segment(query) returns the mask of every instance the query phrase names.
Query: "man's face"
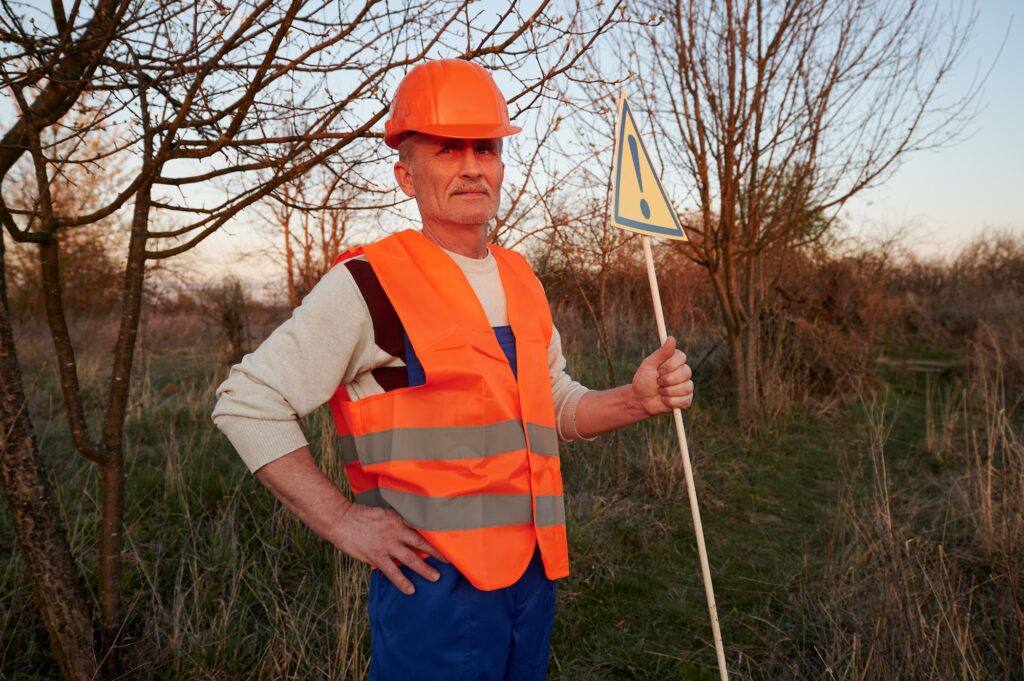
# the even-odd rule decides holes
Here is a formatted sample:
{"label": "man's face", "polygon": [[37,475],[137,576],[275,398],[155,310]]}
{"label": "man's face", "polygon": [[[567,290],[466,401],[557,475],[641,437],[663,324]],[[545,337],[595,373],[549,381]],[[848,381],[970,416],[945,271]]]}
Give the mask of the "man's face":
{"label": "man's face", "polygon": [[488,222],[496,215],[500,200],[500,190],[503,179],[504,166],[501,160],[499,139],[467,139],[438,137],[422,134],[415,134],[403,143],[403,159],[395,163],[395,176],[404,193],[415,198],[424,223],[450,223],[470,225],[480,225]]}

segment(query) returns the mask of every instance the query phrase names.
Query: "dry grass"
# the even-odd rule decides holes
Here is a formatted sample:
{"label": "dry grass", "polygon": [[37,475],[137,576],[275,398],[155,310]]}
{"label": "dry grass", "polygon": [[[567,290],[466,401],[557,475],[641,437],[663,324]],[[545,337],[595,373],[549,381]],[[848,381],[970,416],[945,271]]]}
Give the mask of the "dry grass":
{"label": "dry grass", "polygon": [[974,407],[974,416],[966,432],[963,456],[966,468],[959,486],[958,506],[966,511],[963,519],[970,529],[974,549],[983,563],[1005,568],[1007,575],[1015,577],[1010,581],[1022,652],[1024,650],[1024,620],[1021,616],[1021,596],[1024,591],[1024,465],[1024,439],[1020,428],[1021,393],[1015,388],[1007,388],[1007,374],[1024,364],[1024,348],[1017,344],[1006,349],[989,329],[981,339],[970,345],[972,380],[969,389]]}
{"label": "dry grass", "polygon": [[888,475],[885,446],[888,436],[885,410],[876,403],[869,406],[870,426],[868,479],[872,487],[867,502],[850,491],[842,498],[833,549],[838,560],[830,564],[825,576],[829,598],[813,597],[826,631],[825,645],[817,649],[827,673],[839,679],[942,679],[985,678],[972,630],[972,596],[977,584],[966,581],[955,557],[950,555],[944,544],[918,533],[901,518],[909,509],[894,509],[893,489]]}
{"label": "dry grass", "polygon": [[[1024,676],[1024,442],[1021,431],[1024,384],[1024,297],[1016,287],[1020,251],[1007,247],[974,250],[955,264],[919,271],[863,256],[824,267],[810,259],[790,269],[800,287],[781,282],[785,294],[766,312],[765,387],[778,440],[753,441],[731,436],[725,411],[727,360],[709,295],[687,269],[662,277],[670,319],[695,364],[708,355],[698,374],[699,404],[686,415],[715,566],[744,573],[719,595],[734,679],[1021,681]],[[128,435],[127,604],[128,660],[137,679],[364,679],[368,665],[365,568],[332,550],[293,519],[256,484],[209,422],[216,371],[211,358],[221,336],[191,304],[149,316],[141,335]],[[699,587],[684,600],[676,584],[696,584],[685,504],[685,488],[677,444],[667,424],[646,424],[617,439],[569,448],[564,459],[574,548],[574,575],[559,591],[561,637],[552,669],[560,678],[701,678],[697,662],[710,646],[698,637],[706,625]],[[730,517],[745,525],[770,523],[764,534],[793,532],[784,505],[795,506],[807,480],[758,468],[757,457],[779,456],[779,465],[795,465],[823,442],[789,437],[785,420],[848,419],[842,402],[857,393],[864,399],[863,441],[834,464],[843,483],[833,501],[809,503],[829,529],[824,556],[807,556],[804,576],[768,564],[757,574],[745,562],[751,554],[775,556],[756,543],[730,546]],[[38,434],[76,556],[85,567],[95,565],[97,519],[94,470],[71,452],[44,328],[31,321],[20,326],[19,346]],[[0,675],[45,679],[52,671],[20,561],[14,552],[0,561]],[[938,371],[923,386],[921,413],[895,410],[872,376],[870,358],[886,343],[921,349],[961,347],[967,374],[959,384]],[[622,293],[605,301],[619,381],[656,343],[646,283],[636,272],[625,272]],[[554,306],[574,374],[604,384],[605,364],[592,343],[591,320],[566,294]],[[102,395],[116,321],[84,318],[72,330],[87,349],[79,358],[83,387],[94,398]],[[327,475],[342,480],[342,467],[326,412],[306,423]],[[745,587],[762,578],[789,597],[785,607],[735,604]],[[920,448],[910,456],[894,444],[893,427],[920,421]],[[691,628],[668,644],[653,627],[684,616]],[[261,310],[250,316],[257,339],[282,318],[279,311]],[[974,295],[992,299],[982,307],[951,293],[957,276]],[[809,538],[777,540],[796,562]],[[740,627],[749,628],[753,642],[737,640]],[[843,423],[824,420],[829,438]],[[648,602],[649,612],[631,613],[637,602]],[[746,503],[759,505],[746,515],[735,510]],[[665,611],[674,602],[685,612]]]}
{"label": "dry grass", "polygon": [[888,454],[893,417],[889,403],[879,395],[864,398],[867,417],[865,457],[846,460],[848,482],[840,493],[824,573],[800,585],[793,630],[779,633],[786,643],[770,664],[767,676],[807,679],[905,681],[1024,679],[1024,615],[1020,601],[1024,588],[1024,440],[1019,415],[1008,405],[1003,373],[1008,358],[993,349],[999,341],[990,337],[986,346],[972,345],[972,370],[966,390],[927,400],[931,423],[951,423],[951,428],[932,429],[926,439],[930,452],[947,460],[935,475],[916,471],[914,479],[895,482]]}
{"label": "dry grass", "polygon": [[[143,332],[127,430],[126,587],[127,667],[133,678],[198,679],[364,679],[368,665],[366,613],[367,569],[327,546],[279,508],[226,449],[226,442],[209,421],[216,383],[207,360],[198,362],[189,347],[212,334],[188,314],[151,318]],[[55,394],[43,328],[22,329],[21,356],[37,362],[29,379],[38,387],[30,394],[37,433],[74,553],[90,578],[87,587],[95,597],[90,566],[95,564],[98,520],[95,470],[70,450],[60,402]],[[37,625],[21,562],[14,552],[0,566],[2,590],[0,668],[20,678],[49,677],[44,634]],[[116,320],[83,320],[74,329],[94,339],[79,356],[79,368],[85,393],[101,394],[105,379],[105,344],[116,332]],[[309,423],[325,469],[341,481],[341,456],[328,434],[333,427],[329,413],[317,413]]]}
{"label": "dry grass", "polygon": [[[144,579],[129,619],[143,626],[131,649],[134,673],[143,678],[223,679],[245,670],[249,679],[348,679],[365,677],[368,661],[363,642],[366,637],[365,596],[368,584],[366,567],[323,545],[279,506],[266,507],[263,493],[241,469],[226,479],[202,460],[218,447],[212,441],[221,437],[211,428],[167,428],[155,450],[163,453],[160,501],[181,514],[176,552],[168,555],[165,538],[155,534],[145,515],[131,514],[125,532],[132,555],[131,566]],[[182,386],[170,400],[195,421],[208,420],[213,384]],[[329,436],[320,439],[321,463],[326,471],[340,481],[340,454]],[[222,487],[214,508],[197,497],[195,490],[216,478]],[[324,435],[332,426],[329,415],[318,413],[313,422]],[[153,408],[159,410],[161,397],[152,394]],[[315,559],[317,568],[307,570],[303,562]],[[319,582],[322,573],[330,576],[330,584]],[[129,478],[146,474],[129,471]]]}

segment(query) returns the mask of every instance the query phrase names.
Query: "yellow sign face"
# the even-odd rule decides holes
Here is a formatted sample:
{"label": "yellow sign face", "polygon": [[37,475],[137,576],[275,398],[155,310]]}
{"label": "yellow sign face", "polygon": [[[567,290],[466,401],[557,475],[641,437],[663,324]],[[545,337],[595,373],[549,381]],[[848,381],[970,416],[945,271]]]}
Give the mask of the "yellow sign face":
{"label": "yellow sign face", "polygon": [[668,198],[641,138],[635,121],[624,94],[619,98],[615,145],[613,175],[613,199],[612,222],[618,227],[651,236],[674,239],[687,240],[678,217]]}

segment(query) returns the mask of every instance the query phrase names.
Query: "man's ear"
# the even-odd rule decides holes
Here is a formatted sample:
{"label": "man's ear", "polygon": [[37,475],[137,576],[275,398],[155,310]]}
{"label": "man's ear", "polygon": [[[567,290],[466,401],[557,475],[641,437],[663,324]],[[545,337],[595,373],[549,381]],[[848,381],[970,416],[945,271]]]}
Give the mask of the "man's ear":
{"label": "man's ear", "polygon": [[415,197],[415,190],[412,178],[412,171],[409,165],[406,161],[401,160],[396,162],[393,169],[396,180],[403,193],[410,197]]}

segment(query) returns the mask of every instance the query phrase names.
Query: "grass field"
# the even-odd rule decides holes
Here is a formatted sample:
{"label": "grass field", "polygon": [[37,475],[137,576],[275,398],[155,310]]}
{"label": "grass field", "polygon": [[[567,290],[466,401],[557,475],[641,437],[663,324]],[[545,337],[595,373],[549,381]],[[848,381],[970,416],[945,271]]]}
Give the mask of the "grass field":
{"label": "grass field", "polygon": [[[907,348],[876,364],[870,388],[822,414],[792,409],[754,437],[741,437],[728,415],[725,392],[712,371],[697,376],[698,401],[686,419],[727,655],[733,679],[1024,679],[1024,620],[1021,616],[1024,468],[1020,410],[993,381],[999,367],[966,363],[961,349],[935,355]],[[218,368],[210,343],[184,321],[158,323],[143,342],[130,422],[127,493],[126,656],[137,679],[362,679],[369,651],[364,609],[367,569],[328,547],[283,511],[249,473],[209,420]],[[573,574],[560,583],[551,661],[553,679],[713,679],[714,654],[682,471],[671,419],[663,417],[594,442],[577,442],[562,448]],[[93,576],[97,521],[94,471],[70,447],[51,363],[27,334],[23,358],[39,443],[66,519],[75,555]],[[7,513],[0,518],[0,678],[49,679],[57,676],[14,543]],[[328,414],[317,413],[304,424],[327,473],[341,478]],[[570,344],[570,370],[587,384],[603,388],[604,363],[596,353]],[[83,357],[85,389],[99,389],[103,357]],[[646,348],[633,346],[618,355],[620,376],[638,361]]]}

